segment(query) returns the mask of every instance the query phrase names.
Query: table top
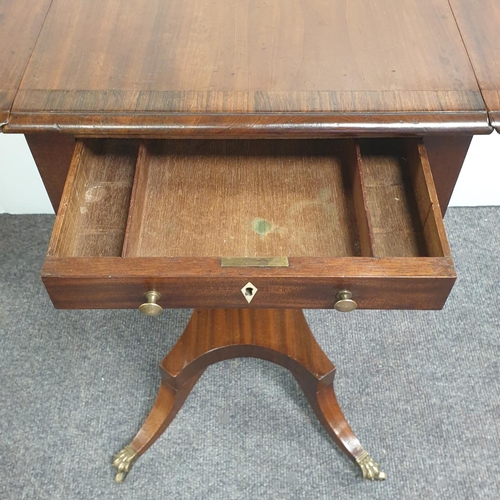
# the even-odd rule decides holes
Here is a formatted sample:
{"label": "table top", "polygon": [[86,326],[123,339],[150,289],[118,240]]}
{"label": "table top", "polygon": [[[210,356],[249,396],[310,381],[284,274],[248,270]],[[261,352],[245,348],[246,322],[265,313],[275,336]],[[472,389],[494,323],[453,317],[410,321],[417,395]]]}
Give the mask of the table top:
{"label": "table top", "polygon": [[4,131],[58,130],[95,135],[123,134],[152,135],[168,132],[172,135],[275,136],[285,132],[290,135],[370,134],[455,132],[486,133],[491,130],[487,111],[497,123],[500,110],[500,41],[493,33],[500,25],[500,7],[496,0],[484,0],[476,4],[463,0],[449,0],[380,0],[376,2],[328,0],[138,0],[36,0],[0,1],[0,41],[5,48],[0,56],[0,120],[8,123]]}
{"label": "table top", "polygon": [[483,0],[475,2],[470,0],[450,0],[451,5],[466,46],[489,113],[492,125],[500,132],[500,2],[496,0]]}
{"label": "table top", "polygon": [[51,2],[50,0],[14,0],[0,0],[0,45],[1,49],[0,56],[0,126],[6,123],[17,90],[41,28]]}

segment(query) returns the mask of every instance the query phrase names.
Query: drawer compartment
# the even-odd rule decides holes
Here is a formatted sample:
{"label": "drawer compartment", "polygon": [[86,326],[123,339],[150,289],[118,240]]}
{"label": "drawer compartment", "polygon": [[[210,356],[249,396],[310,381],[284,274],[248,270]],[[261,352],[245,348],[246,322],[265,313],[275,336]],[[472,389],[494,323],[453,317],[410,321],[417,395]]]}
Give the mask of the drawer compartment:
{"label": "drawer compartment", "polygon": [[[150,140],[78,140],[43,272],[43,280],[56,308],[137,308],[147,291],[155,290],[162,294],[158,303],[164,307],[275,307],[332,308],[339,290],[348,289],[360,308],[382,308],[441,309],[456,278],[423,142],[418,139],[336,140]],[[242,289],[249,281],[257,290],[249,305]]]}

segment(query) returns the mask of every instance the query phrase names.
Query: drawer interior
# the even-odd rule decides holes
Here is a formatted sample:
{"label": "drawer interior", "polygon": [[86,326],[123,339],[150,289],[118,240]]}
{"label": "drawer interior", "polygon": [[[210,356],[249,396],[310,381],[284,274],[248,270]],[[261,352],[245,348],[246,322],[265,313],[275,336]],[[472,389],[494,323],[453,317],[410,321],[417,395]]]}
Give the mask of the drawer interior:
{"label": "drawer interior", "polygon": [[309,141],[302,143],[298,141],[165,141],[145,143],[139,159],[123,254],[127,257],[160,257],[260,257],[289,256],[334,257],[359,255],[360,251],[348,167],[342,158],[344,151],[341,145],[334,142]]}
{"label": "drawer interior", "polygon": [[367,215],[371,225],[370,230],[373,236],[371,252],[373,256],[386,257],[443,256],[443,251],[436,231],[423,231],[428,219],[432,203],[423,178],[423,171],[420,158],[416,157],[416,148],[407,147],[403,141],[361,141],[360,146],[363,177],[362,182],[365,193]]}
{"label": "drawer interior", "polygon": [[[349,290],[360,308],[381,309],[438,309],[443,306],[456,277],[423,140],[416,138],[395,139],[267,140],[180,140],[78,139],[42,274],[42,278],[54,304],[62,308],[138,308],[147,291],[158,291],[162,307],[251,307],[334,308],[339,290]],[[245,287],[250,282],[257,291],[249,304]]]}
{"label": "drawer interior", "polygon": [[91,139],[78,142],[63,201],[48,254],[57,257],[326,257],[440,257],[447,253],[446,237],[440,230],[440,212],[429,191],[432,184],[423,146],[418,139],[336,140],[135,140]]}
{"label": "drawer interior", "polygon": [[54,234],[49,249],[49,255],[64,257],[91,257],[120,255],[122,250],[139,145],[136,141],[92,140],[77,143],[64,194],[54,230]]}

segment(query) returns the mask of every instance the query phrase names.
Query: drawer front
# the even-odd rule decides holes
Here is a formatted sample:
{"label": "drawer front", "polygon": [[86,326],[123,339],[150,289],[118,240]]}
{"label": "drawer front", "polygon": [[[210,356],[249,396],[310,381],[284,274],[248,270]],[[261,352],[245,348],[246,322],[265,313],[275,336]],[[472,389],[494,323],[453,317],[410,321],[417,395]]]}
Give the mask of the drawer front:
{"label": "drawer front", "polygon": [[[442,309],[456,277],[424,146],[421,140],[378,140],[254,141],[175,141],[91,140],[77,142],[42,277],[56,308],[134,308],[142,304],[146,292],[156,290],[161,307],[255,307],[332,308],[339,300],[339,292],[347,290],[360,309]],[[272,260],[280,262],[276,268],[267,264]]]}
{"label": "drawer front", "polygon": [[[144,296],[150,289],[159,292],[161,296],[158,302],[164,308],[252,307],[271,308],[333,308],[338,299],[336,294],[343,290],[350,290],[358,308],[369,309],[442,309],[455,280],[453,276],[436,279],[425,277],[385,277],[317,278],[283,278],[243,276],[239,278],[221,278],[191,277],[187,278],[129,277],[74,277],[70,279],[51,275],[48,270],[44,277],[44,282],[56,308],[83,309],[120,308],[136,308],[145,301]],[[243,292],[249,283],[255,287],[253,299],[249,304]]]}

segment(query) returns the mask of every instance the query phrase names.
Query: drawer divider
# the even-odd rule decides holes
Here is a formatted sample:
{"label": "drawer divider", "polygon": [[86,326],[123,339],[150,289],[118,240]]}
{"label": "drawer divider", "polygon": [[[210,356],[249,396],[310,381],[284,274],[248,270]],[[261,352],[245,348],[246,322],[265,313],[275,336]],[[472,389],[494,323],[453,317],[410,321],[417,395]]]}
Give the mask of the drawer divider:
{"label": "drawer divider", "polygon": [[144,204],[142,201],[146,195],[146,191],[148,186],[148,177],[146,159],[148,153],[146,140],[140,142],[135,169],[134,179],[130,201],[130,205],[127,220],[121,256],[126,257],[134,256],[137,251],[136,247],[139,241],[140,226],[138,227],[137,221],[142,221]]}
{"label": "drawer divider", "polygon": [[372,257],[375,255],[374,250],[374,237],[372,225],[367,202],[367,195],[359,143],[355,140],[350,140],[347,146],[347,159],[351,176],[352,190],[356,219],[361,252],[361,257]]}

